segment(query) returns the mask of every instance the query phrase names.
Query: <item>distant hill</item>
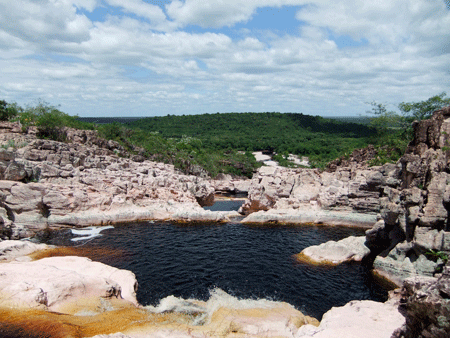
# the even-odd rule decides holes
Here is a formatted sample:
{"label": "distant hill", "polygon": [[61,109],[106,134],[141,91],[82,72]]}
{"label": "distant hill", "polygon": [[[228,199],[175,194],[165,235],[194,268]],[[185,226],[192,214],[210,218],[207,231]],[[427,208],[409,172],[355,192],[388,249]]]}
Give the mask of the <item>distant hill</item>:
{"label": "distant hill", "polygon": [[78,117],[78,121],[79,120],[83,122],[99,124],[122,123],[120,124],[122,124],[131,122],[142,119],[142,117]]}
{"label": "distant hill", "polygon": [[339,118],[326,118],[295,113],[284,113],[268,112],[266,113],[224,113],[193,115],[171,115],[159,117],[150,117],[124,122],[127,126],[147,132],[156,132],[164,138],[180,139],[184,137],[193,137],[200,140],[205,148],[219,150],[231,149],[245,151],[251,151],[266,150],[284,154],[290,153],[309,157],[318,163],[324,163],[353,150],[367,145],[370,137],[376,136],[376,130],[365,124],[343,121]]}

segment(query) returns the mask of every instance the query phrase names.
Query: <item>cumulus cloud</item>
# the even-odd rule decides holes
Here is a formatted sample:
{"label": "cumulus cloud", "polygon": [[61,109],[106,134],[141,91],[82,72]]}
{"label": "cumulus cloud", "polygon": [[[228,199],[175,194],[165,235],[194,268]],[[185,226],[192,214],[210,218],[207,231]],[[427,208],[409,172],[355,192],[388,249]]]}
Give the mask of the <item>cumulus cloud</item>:
{"label": "cumulus cloud", "polygon": [[[0,83],[0,94],[7,100],[19,101],[39,97],[56,104],[62,103],[67,112],[83,115],[102,114],[110,115],[119,114],[122,106],[137,115],[145,113],[147,106],[159,114],[222,111],[301,111],[314,114],[323,112],[325,104],[340,113],[364,112],[366,101],[398,102],[425,99],[446,89],[450,75],[449,55],[450,51],[450,12],[443,1],[415,0],[380,0],[375,2],[335,0],[184,0],[174,0],[163,8],[142,0],[49,0],[43,1],[17,0],[0,2],[0,67],[5,80]],[[292,12],[298,26],[283,35],[267,31],[263,36],[251,28],[252,19],[260,7],[279,7],[284,5],[297,6]],[[119,10],[120,15],[110,14],[100,19],[95,18],[96,9],[110,5]],[[359,46],[344,48],[338,41],[338,36],[361,42]],[[236,32],[232,28],[237,23],[248,23]],[[87,110],[79,112],[80,102]]]}
{"label": "cumulus cloud", "polygon": [[[17,0],[15,1],[0,2],[0,29],[10,35],[26,41],[30,41],[39,44],[45,44],[49,41],[57,40],[62,41],[80,42],[89,39],[89,31],[92,26],[91,22],[86,16],[76,13],[76,7],[69,1],[38,1]],[[81,4],[89,5],[89,1],[77,1]]]}
{"label": "cumulus cloud", "polygon": [[218,0],[210,0],[206,1],[198,0],[186,0],[183,2],[179,0],[175,0],[166,6],[167,12],[170,17],[182,26],[189,25],[197,25],[203,27],[216,27],[231,26],[239,22],[246,22],[251,18],[257,8],[264,7],[280,7],[284,5],[301,5],[306,1],[300,0],[232,0],[228,1]]}

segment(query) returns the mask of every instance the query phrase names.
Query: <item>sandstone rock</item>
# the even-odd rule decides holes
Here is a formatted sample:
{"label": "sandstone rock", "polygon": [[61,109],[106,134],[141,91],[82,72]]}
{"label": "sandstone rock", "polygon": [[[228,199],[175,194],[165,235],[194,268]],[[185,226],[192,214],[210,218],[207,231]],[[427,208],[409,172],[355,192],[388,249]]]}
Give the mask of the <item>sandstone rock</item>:
{"label": "sandstone rock", "polygon": [[351,236],[339,241],[329,241],[316,246],[312,246],[304,249],[301,253],[296,255],[297,260],[309,262],[315,264],[330,264],[335,265],[350,261],[360,261],[370,253],[369,248],[364,244],[366,240],[365,236],[357,237]]}
{"label": "sandstone rock", "polygon": [[352,301],[341,307],[333,308],[325,313],[318,327],[307,325],[301,327],[296,334],[294,338],[305,338],[309,337],[320,338],[358,338],[362,337],[367,338],[390,338],[393,332],[405,323],[405,319],[398,310],[396,305],[391,303],[380,303],[372,301],[364,300],[362,301]]}
{"label": "sandstone rock", "polygon": [[387,256],[377,256],[373,264],[375,271],[379,274],[400,286],[406,278],[413,277],[418,275],[431,277],[435,274],[438,263],[427,259],[420,248],[415,247],[413,243],[402,242],[398,244],[391,250]]}
{"label": "sandstone rock", "polygon": [[371,227],[376,221],[376,214],[367,214],[347,211],[322,210],[310,205],[310,206],[299,209],[278,209],[266,211],[259,211],[251,214],[244,218],[241,222],[250,224],[255,223],[269,223],[302,224],[309,223],[333,225],[367,227]]}
{"label": "sandstone rock", "polygon": [[441,173],[436,173],[434,177],[432,178],[428,187],[428,200],[426,205],[423,209],[424,214],[420,219],[419,223],[423,226],[430,226],[436,228],[443,229],[445,225],[447,219],[448,213],[443,204],[444,195],[446,188],[447,178],[447,174],[443,172],[439,172]]}
{"label": "sandstone rock", "polygon": [[[315,169],[289,169],[277,167],[261,167],[250,182],[250,186],[247,200],[240,209],[240,213],[247,215],[262,210],[271,210],[272,214],[279,213],[282,220],[287,208],[298,209],[298,213],[308,212],[312,204],[324,210],[358,214],[359,213],[376,213],[380,211],[379,195],[380,185],[384,176],[380,173],[381,168],[357,170],[350,168],[335,168],[333,172],[325,172],[321,173]],[[295,217],[291,217],[291,221],[295,221]]]}
{"label": "sandstone rock", "polygon": [[372,252],[379,253],[390,245],[389,233],[386,229],[385,221],[382,219],[376,222],[372,228],[366,231],[366,239],[365,244]]}
{"label": "sandstone rock", "polygon": [[443,273],[439,278],[410,278],[406,280],[401,290],[401,298],[400,309],[406,313],[406,323],[392,337],[397,338],[403,337],[406,338],[421,337],[445,338],[450,336],[450,267],[446,266]]}
{"label": "sandstone rock", "polygon": [[68,256],[66,257],[53,257],[31,262],[12,262],[5,264],[0,264],[0,272],[2,276],[0,283],[0,298],[3,305],[13,306],[17,308],[42,308],[58,312],[70,311],[70,307],[78,309],[76,304],[84,299],[95,298],[99,303],[102,298],[114,298],[121,299],[137,306],[135,295],[137,284],[134,274],[129,271],[121,270],[81,257]]}
{"label": "sandstone rock", "polygon": [[[30,141],[23,147],[9,153],[3,152],[3,158],[15,161],[23,171],[15,171],[16,180],[24,176],[37,182],[25,184],[0,182],[0,209],[6,211],[5,219],[13,222],[11,236],[17,238],[49,226],[106,224],[116,221],[131,221],[153,219],[171,219],[174,213],[180,213],[186,208],[192,208],[190,214],[203,218],[209,216],[197,211],[198,203],[205,205],[214,203],[214,189],[208,181],[199,177],[182,175],[173,166],[144,160],[140,157],[132,159],[119,157],[115,154],[124,150],[115,142],[100,139],[94,131],[77,131],[68,129],[68,143],[36,139],[29,135]],[[223,219],[227,216],[211,214],[212,219]],[[69,143],[73,140],[80,143]],[[5,135],[0,132],[0,138]],[[3,174],[8,167],[4,167]],[[186,203],[184,207],[179,206]]]}
{"label": "sandstone rock", "polygon": [[45,250],[49,248],[49,246],[45,244],[38,244],[27,241],[11,240],[7,240],[3,241],[0,241],[0,261],[7,261],[11,260],[28,255],[36,251]]}
{"label": "sandstone rock", "polygon": [[[443,250],[444,239],[445,233],[444,231],[439,231],[435,229],[431,230],[427,228],[418,227],[415,232],[414,237],[414,243],[418,246],[423,248],[426,250],[435,250],[439,251]],[[447,236],[450,235],[450,233],[447,233]]]}

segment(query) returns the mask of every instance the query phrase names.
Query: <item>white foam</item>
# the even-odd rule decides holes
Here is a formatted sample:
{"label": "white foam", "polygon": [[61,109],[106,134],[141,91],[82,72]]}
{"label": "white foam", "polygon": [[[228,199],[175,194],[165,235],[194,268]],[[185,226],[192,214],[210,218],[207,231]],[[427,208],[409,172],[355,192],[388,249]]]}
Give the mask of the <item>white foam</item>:
{"label": "white foam", "polygon": [[114,228],[113,226],[99,226],[95,227],[95,226],[85,228],[81,229],[71,229],[72,234],[75,235],[80,236],[84,236],[82,237],[77,237],[70,239],[73,241],[78,241],[90,239],[96,237],[101,236],[100,232],[104,230]]}
{"label": "white foam", "polygon": [[197,315],[193,320],[192,325],[202,325],[208,322],[214,312],[223,307],[233,310],[250,309],[259,308],[268,309],[276,307],[278,302],[265,299],[240,299],[229,294],[218,288],[216,288],[210,291],[210,298],[205,303],[194,299],[189,299],[187,300],[173,296],[173,295],[163,298],[160,302],[158,306],[145,306],[146,309],[154,313],[173,312]]}

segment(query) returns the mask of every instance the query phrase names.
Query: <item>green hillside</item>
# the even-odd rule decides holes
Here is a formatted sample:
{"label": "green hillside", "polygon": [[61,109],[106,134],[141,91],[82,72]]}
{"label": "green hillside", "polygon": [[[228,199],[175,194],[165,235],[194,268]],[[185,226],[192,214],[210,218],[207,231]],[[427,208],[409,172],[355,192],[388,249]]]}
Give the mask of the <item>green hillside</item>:
{"label": "green hillside", "polygon": [[292,113],[219,113],[211,114],[180,116],[170,115],[162,117],[151,117],[128,123],[128,126],[146,132],[156,132],[164,138],[180,139],[184,136],[192,137],[201,141],[204,148],[212,150],[222,150],[233,149],[243,151],[250,151],[267,150],[282,154],[292,153],[297,155],[308,156],[317,165],[321,165],[356,148],[367,146],[369,138],[376,134],[376,130],[366,125],[346,122],[314,116]]}

